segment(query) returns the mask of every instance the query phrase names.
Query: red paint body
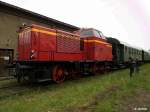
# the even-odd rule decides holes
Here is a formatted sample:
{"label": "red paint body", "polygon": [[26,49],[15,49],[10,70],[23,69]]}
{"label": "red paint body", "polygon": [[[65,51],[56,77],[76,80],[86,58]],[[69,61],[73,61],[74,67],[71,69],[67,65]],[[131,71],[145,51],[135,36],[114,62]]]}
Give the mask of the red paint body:
{"label": "red paint body", "polygon": [[[18,60],[21,61],[78,61],[82,60],[82,53],[80,50],[80,40],[78,35],[72,34],[58,30],[55,30],[42,27],[36,25],[32,25],[32,26],[28,28],[23,30],[19,35],[19,40],[18,49],[19,55]],[[74,37],[79,39],[73,39]],[[32,59],[31,56],[31,55],[33,55]],[[71,37],[73,38],[70,38]]]}
{"label": "red paint body", "polygon": [[[92,37],[88,38],[88,37],[80,39],[82,37],[78,35],[73,33],[70,33],[59,30],[47,28],[41,26],[35,25],[33,25],[20,31],[19,35],[18,44],[18,61],[85,61],[89,60],[96,61],[112,61],[112,47],[108,42],[107,44],[106,40],[95,37]],[[81,43],[82,41],[82,45]],[[82,46],[82,50],[81,48]]]}
{"label": "red paint body", "polygon": [[87,60],[102,61],[112,61],[112,49],[111,45],[106,42],[106,40],[95,37],[86,37],[88,38],[84,38],[84,47],[85,45],[84,50],[84,59]]}

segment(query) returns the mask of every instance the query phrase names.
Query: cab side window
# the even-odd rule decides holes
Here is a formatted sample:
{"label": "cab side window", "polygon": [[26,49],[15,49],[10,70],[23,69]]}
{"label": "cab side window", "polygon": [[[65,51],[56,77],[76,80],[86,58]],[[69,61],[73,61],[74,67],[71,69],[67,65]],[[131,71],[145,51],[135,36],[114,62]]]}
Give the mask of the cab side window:
{"label": "cab side window", "polygon": [[80,32],[81,37],[90,37],[94,36],[93,31],[91,30],[86,30],[88,31],[84,31]]}
{"label": "cab side window", "polygon": [[106,39],[102,32],[99,31],[99,34],[102,39]]}
{"label": "cab side window", "polygon": [[101,38],[101,36],[98,31],[95,31],[94,29],[94,36],[100,38]]}

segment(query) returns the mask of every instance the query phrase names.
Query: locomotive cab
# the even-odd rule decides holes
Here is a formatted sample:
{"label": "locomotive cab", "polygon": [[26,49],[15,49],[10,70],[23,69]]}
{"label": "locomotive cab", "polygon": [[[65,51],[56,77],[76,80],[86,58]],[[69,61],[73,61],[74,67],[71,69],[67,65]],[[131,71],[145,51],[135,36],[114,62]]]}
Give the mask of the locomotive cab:
{"label": "locomotive cab", "polygon": [[91,60],[104,62],[105,61],[112,61],[112,48],[111,44],[107,43],[106,39],[102,32],[92,28],[87,28],[89,29],[82,29],[79,31],[80,37],[81,35],[81,40],[85,43],[83,44],[84,48],[84,58],[85,60],[89,60],[89,61]]}

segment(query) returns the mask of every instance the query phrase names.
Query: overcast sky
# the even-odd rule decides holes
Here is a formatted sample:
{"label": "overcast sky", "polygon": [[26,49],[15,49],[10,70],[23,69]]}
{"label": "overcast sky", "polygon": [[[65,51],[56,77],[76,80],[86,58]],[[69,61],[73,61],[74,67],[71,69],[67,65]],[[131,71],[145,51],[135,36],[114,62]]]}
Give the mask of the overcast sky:
{"label": "overcast sky", "polygon": [[103,32],[104,35],[113,37],[130,44],[136,46],[146,49],[150,49],[150,17],[150,0],[2,0],[2,1],[30,10],[49,17],[57,20],[61,21],[80,27],[85,27],[83,28],[91,27],[99,30]]}

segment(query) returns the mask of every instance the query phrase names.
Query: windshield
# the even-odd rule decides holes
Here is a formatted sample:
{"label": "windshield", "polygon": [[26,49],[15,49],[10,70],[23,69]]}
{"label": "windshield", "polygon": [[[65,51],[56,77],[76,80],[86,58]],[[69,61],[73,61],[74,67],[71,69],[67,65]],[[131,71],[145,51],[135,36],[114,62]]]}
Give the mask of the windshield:
{"label": "windshield", "polygon": [[102,39],[106,39],[102,32],[100,31],[98,31],[100,36]]}
{"label": "windshield", "polygon": [[106,39],[102,32],[94,29],[84,29],[86,30],[81,30],[83,31],[79,32],[81,37],[95,37],[99,38]]}
{"label": "windshield", "polygon": [[91,30],[87,30],[80,32],[80,35],[83,37],[89,37],[94,36],[93,31]]}

